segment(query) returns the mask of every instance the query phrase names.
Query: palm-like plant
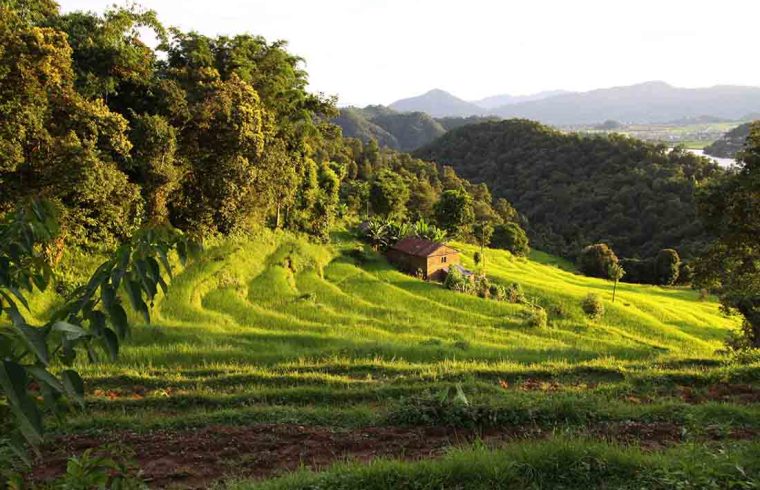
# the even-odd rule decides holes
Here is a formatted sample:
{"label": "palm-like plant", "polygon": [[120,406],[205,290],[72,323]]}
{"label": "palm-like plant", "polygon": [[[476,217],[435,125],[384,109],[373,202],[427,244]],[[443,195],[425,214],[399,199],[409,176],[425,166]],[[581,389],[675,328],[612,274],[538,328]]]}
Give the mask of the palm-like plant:
{"label": "palm-like plant", "polygon": [[371,219],[367,223],[364,234],[366,239],[369,241],[375,251],[376,251],[380,248],[385,248],[388,244],[388,237],[387,239],[388,228],[387,224],[375,219]]}
{"label": "palm-like plant", "polygon": [[442,242],[446,240],[447,236],[446,231],[423,220],[417,220],[412,227],[413,236],[437,242]]}

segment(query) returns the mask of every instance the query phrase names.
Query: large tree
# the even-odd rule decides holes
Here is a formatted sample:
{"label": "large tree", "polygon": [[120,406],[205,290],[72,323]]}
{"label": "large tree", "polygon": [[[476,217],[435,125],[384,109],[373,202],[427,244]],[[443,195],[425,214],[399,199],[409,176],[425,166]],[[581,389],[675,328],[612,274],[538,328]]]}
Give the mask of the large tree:
{"label": "large tree", "polygon": [[65,211],[61,217],[63,232],[82,238],[86,236],[91,244],[112,246],[132,233],[141,220],[142,204],[137,186],[133,185],[119,167],[119,162],[127,158],[132,146],[127,136],[127,121],[120,115],[111,111],[101,100],[87,100],[76,91],[74,73],[71,62],[72,52],[64,33],[51,28],[33,26],[20,21],[16,11],[0,6],[0,187],[0,211],[7,210],[26,197],[45,196]]}
{"label": "large tree", "polygon": [[737,157],[742,166],[738,172],[717,180],[705,187],[699,195],[699,209],[706,227],[718,237],[706,253],[697,261],[695,269],[695,285],[710,288],[718,293],[722,306],[728,311],[738,312],[744,318],[742,342],[747,345],[760,348],[760,121],[752,125],[744,149]]}
{"label": "large tree", "polygon": [[409,190],[403,179],[397,174],[389,170],[383,170],[377,174],[370,184],[369,198],[372,209],[375,213],[388,218],[401,218],[405,216],[406,212],[406,203],[409,198]]}
{"label": "large tree", "polygon": [[[435,206],[435,215],[438,225],[445,230],[451,237],[460,237],[470,233],[475,218],[475,214],[473,209],[472,198],[468,193],[461,189],[454,189],[444,191]],[[452,170],[451,175],[454,175]]]}

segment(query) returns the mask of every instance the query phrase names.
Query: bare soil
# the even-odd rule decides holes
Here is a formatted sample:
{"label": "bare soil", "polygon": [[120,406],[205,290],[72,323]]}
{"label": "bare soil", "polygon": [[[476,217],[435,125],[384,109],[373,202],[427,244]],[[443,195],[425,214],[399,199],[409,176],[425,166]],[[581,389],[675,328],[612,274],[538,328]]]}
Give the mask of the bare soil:
{"label": "bare soil", "polygon": [[[436,427],[373,427],[349,430],[287,424],[262,424],[249,426],[233,426],[217,425],[189,430],[160,430],[143,433],[116,431],[95,436],[71,435],[52,440],[44,450],[45,465],[37,465],[30,479],[34,481],[50,481],[64,472],[68,457],[80,454],[87,449],[117,446],[131,451],[143,477],[152,488],[206,488],[212,483],[227,477],[244,478],[268,478],[304,467],[320,470],[340,461],[349,460],[367,462],[379,457],[388,457],[410,460],[440,457],[449,448],[468,444],[477,439],[489,446],[496,447],[518,439],[547,437],[549,433],[537,428],[503,427],[481,431]],[[645,449],[657,450],[683,441],[684,433],[679,425],[667,423],[618,422],[587,427],[586,434],[600,439],[638,445]],[[760,432],[753,429],[723,433],[707,431],[707,439],[756,439]]]}

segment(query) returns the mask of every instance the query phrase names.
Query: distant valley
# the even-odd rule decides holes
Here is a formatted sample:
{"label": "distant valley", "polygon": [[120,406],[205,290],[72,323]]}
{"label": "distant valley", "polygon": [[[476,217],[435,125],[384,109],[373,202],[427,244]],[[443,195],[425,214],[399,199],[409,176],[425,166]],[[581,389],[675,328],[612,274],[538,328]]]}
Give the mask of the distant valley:
{"label": "distant valley", "polygon": [[651,81],[629,86],[606,88],[583,92],[550,91],[527,96],[498,95],[475,101],[466,101],[440,89],[433,90],[421,95],[392,102],[389,107],[398,112],[423,112],[435,117],[496,116],[502,118],[525,118],[557,126],[587,124],[598,124],[608,120],[613,120],[629,124],[638,123],[661,123],[679,120],[691,120],[705,117],[732,120],[751,119],[751,114],[760,112],[760,87],[722,85],[706,88],[679,88],[660,81]]}
{"label": "distant valley", "polygon": [[692,89],[674,87],[664,82],[653,81],[629,86],[578,92],[557,90],[519,96],[503,94],[469,102],[438,88],[418,96],[398,100],[387,106],[344,107],[335,121],[343,130],[343,134],[366,142],[373,138],[381,146],[403,151],[413,151],[431,143],[451,129],[469,124],[493,120],[517,118],[533,120],[565,130],[587,133],[619,133],[648,141],[696,149],[707,147],[705,153],[723,158],[736,151],[736,144],[729,141],[727,150],[719,143],[715,148],[710,145],[741,124],[758,118],[760,114],[760,87],[726,86]]}

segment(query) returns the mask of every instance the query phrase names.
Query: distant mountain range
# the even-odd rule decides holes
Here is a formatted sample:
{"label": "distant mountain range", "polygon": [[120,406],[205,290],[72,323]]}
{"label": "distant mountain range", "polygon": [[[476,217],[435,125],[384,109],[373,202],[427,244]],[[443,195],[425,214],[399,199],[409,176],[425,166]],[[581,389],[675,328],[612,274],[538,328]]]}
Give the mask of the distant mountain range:
{"label": "distant mountain range", "polygon": [[484,115],[491,115],[503,118],[525,118],[555,125],[570,125],[597,124],[611,119],[625,123],[660,123],[708,116],[729,120],[746,120],[751,112],[760,112],[760,87],[736,86],[726,85],[693,89],[675,87],[659,80],[634,85],[581,92],[550,91],[527,96],[498,95],[475,101],[466,101],[440,89],[432,90],[419,96],[400,100],[388,106],[398,112],[423,112],[434,117]]}
{"label": "distant mountain range", "polygon": [[434,117],[443,117],[452,116],[456,117],[476,115],[480,115],[486,112],[484,108],[475,104],[461,99],[445,91],[438,89],[433,89],[419,96],[399,100],[389,105],[390,108],[399,112],[423,112]]}
{"label": "distant mountain range", "polygon": [[483,109],[490,110],[498,108],[506,105],[510,105],[519,103],[545,99],[554,96],[572,93],[564,90],[554,90],[550,91],[544,91],[529,95],[516,96],[507,94],[504,94],[488,97],[471,102]]}

